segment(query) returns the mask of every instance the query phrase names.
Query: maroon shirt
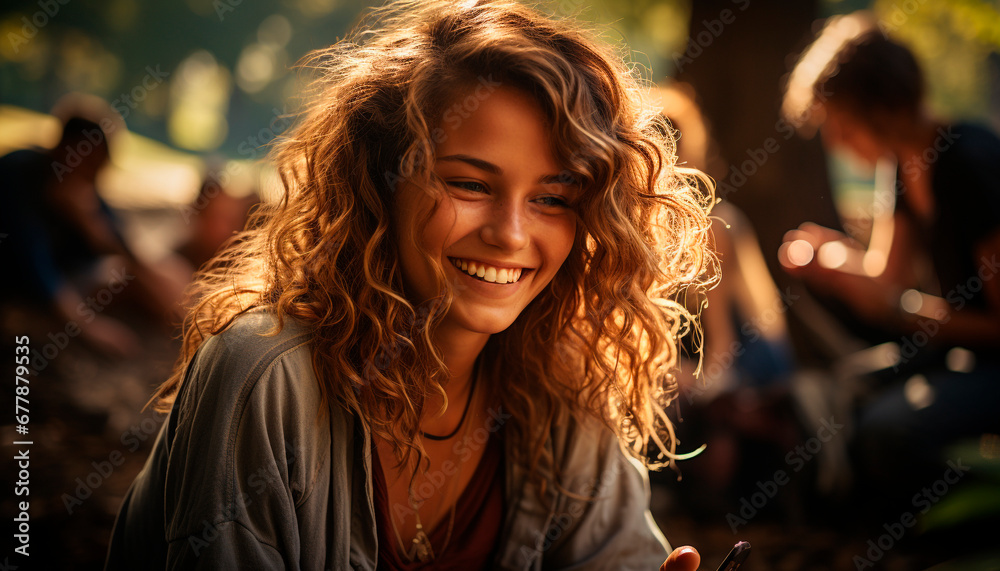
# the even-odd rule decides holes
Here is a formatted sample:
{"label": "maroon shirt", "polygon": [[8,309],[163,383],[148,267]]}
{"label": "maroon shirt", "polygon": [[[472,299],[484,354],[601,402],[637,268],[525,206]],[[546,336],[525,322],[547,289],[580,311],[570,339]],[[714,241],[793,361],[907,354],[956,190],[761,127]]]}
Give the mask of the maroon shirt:
{"label": "maroon shirt", "polygon": [[448,534],[449,516],[443,517],[428,535],[436,558],[426,563],[408,561],[392,528],[386,483],[374,445],[372,463],[375,510],[379,543],[378,566],[390,570],[409,571],[430,569],[464,571],[489,567],[494,556],[503,519],[504,495],[504,454],[499,436],[495,433],[490,435],[483,455],[470,481],[456,503],[451,537],[442,552],[441,548]]}

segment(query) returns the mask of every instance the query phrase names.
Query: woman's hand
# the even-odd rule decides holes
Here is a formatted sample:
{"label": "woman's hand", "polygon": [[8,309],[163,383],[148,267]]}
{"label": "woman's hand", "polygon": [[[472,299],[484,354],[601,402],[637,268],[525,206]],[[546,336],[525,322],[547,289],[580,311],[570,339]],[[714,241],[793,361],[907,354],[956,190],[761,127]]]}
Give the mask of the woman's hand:
{"label": "woman's hand", "polygon": [[700,564],[700,555],[696,549],[690,546],[684,546],[676,549],[672,552],[661,566],[659,571],[697,571]]}

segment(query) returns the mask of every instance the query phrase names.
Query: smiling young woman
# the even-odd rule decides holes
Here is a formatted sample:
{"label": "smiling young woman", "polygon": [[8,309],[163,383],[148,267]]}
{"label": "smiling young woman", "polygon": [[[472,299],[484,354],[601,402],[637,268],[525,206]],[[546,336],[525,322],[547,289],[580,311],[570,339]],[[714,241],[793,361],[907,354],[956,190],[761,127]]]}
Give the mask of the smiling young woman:
{"label": "smiling young woman", "polygon": [[377,11],[350,39],[312,55],[305,65],[318,69],[312,103],[274,153],[286,191],[198,281],[177,370],[154,397],[169,417],[145,468],[128,493],[117,521],[108,560],[108,568],[241,566],[319,569],[469,569],[480,568],[695,569],[699,558],[691,547],[675,551],[665,563],[669,546],[648,515],[647,442],[660,447],[663,466],[674,460],[671,425],[662,411],[677,391],[672,374],[678,338],[698,325],[678,300],[689,288],[699,286],[715,262],[706,246],[710,198],[694,189],[696,173],[677,168],[669,128],[642,104],[641,90],[623,61],[571,23],[506,0],[478,2],[398,2]]}

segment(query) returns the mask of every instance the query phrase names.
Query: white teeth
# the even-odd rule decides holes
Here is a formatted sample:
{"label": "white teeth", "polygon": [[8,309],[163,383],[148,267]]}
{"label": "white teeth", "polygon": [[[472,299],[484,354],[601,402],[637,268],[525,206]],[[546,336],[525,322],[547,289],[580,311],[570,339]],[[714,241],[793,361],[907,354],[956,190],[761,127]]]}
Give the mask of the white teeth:
{"label": "white teeth", "polygon": [[502,284],[517,282],[520,278],[523,269],[519,268],[515,269],[509,269],[503,268],[499,269],[479,264],[473,261],[461,260],[456,259],[453,262],[455,266],[470,275],[479,277],[488,282]]}

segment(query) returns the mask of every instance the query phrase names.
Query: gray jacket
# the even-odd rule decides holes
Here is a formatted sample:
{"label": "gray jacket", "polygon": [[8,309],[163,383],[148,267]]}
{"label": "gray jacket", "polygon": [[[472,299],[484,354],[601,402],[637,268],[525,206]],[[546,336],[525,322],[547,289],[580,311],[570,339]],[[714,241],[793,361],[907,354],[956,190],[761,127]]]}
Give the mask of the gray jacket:
{"label": "gray jacket", "polygon": [[[336,406],[320,417],[321,398],[311,361],[310,335],[291,318],[277,336],[262,336],[275,322],[275,316],[262,310],[239,317],[227,331],[206,340],[189,366],[181,391],[144,467],[128,491],[115,523],[106,568],[111,569],[375,569],[378,549],[373,500],[370,435],[351,414]],[[649,482],[640,464],[625,457],[612,433],[574,423],[553,427],[549,443],[568,490],[597,498],[583,501],[559,492],[551,510],[538,501],[532,478],[512,461],[505,462],[505,514],[494,569],[628,569],[656,571],[670,548],[649,514]],[[509,417],[502,409],[491,411],[485,430],[500,430]],[[511,439],[505,438],[507,458],[511,458]]]}

